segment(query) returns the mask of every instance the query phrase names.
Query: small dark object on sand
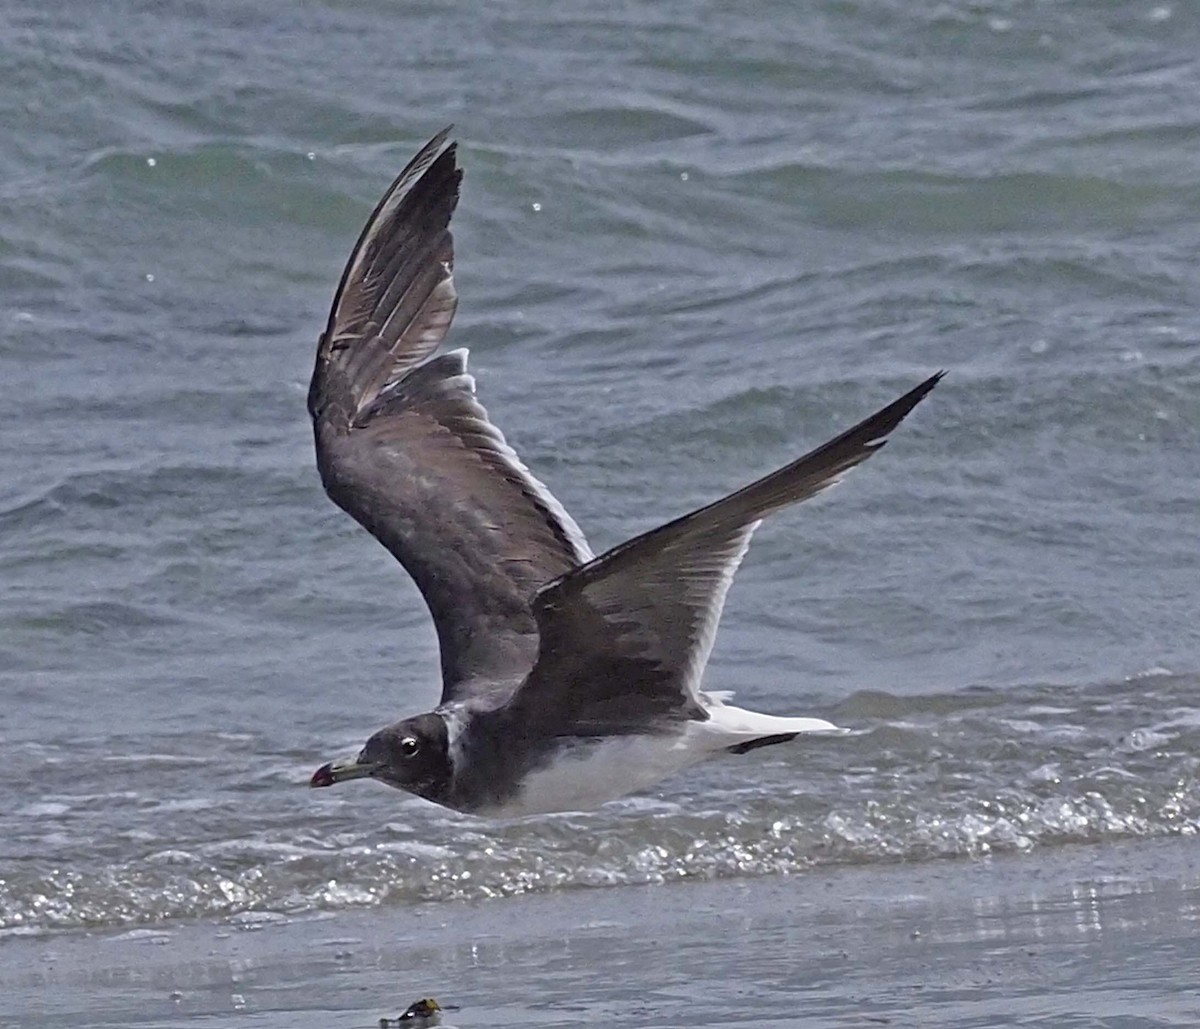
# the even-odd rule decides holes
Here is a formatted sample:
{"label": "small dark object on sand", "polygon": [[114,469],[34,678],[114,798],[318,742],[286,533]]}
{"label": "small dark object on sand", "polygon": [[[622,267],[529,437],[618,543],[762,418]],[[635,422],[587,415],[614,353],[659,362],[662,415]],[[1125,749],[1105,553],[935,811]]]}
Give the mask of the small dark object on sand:
{"label": "small dark object on sand", "polygon": [[434,998],[423,998],[413,1003],[397,1018],[391,1019],[384,1017],[379,1019],[380,1029],[391,1029],[394,1025],[398,1029],[422,1029],[441,1025],[441,1014],[443,1009]]}

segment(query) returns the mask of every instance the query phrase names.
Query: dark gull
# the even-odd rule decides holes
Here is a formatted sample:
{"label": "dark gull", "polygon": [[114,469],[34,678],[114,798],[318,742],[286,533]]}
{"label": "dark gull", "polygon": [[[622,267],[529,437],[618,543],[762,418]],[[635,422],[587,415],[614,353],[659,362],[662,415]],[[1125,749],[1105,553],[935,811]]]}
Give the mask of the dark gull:
{"label": "dark gull", "polygon": [[587,809],[646,787],[703,758],[841,730],[824,719],[774,716],[732,706],[726,694],[701,691],[701,681],[730,582],[762,517],[824,490],[871,454],[942,378],[939,372],[830,442],[730,495],[594,557],[577,524],[513,451],[478,401],[465,349],[436,354],[456,310],[450,219],[458,201],[461,174],[447,129],[428,143],[390,186],[359,237],[340,281],[320,344],[308,399],[321,478],[330,497],[383,544],[415,580],[432,614],[440,646],[442,697],[435,710],[396,722],[372,735],[357,755],[318,768],[312,787],[367,777],[459,811],[499,817]]}

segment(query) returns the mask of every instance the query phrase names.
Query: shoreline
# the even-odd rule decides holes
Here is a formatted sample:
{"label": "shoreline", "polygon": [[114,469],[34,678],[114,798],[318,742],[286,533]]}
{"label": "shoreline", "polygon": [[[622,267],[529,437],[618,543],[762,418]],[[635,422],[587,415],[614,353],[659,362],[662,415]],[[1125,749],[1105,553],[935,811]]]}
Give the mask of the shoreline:
{"label": "shoreline", "polygon": [[173,1025],[376,1025],[424,995],[461,1008],[446,1015],[453,1025],[587,1025],[619,1018],[625,1025],[716,1025],[753,1018],[755,1024],[1008,1025],[1016,1018],[1130,1017],[1149,1021],[1094,1024],[1189,1025],[1200,1021],[1200,1002],[1190,984],[1200,953],[1200,856],[1190,838],[1059,849],[1053,853],[909,865],[848,867],[812,875],[582,890],[488,901],[382,908],[292,919],[272,917],[43,937],[11,937],[0,943],[0,994],[7,998],[0,1024]]}

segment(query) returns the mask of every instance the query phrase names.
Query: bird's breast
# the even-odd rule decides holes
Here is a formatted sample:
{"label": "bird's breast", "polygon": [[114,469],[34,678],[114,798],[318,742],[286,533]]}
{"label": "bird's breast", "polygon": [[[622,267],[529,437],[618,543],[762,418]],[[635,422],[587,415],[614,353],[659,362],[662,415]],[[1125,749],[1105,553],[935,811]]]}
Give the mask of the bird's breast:
{"label": "bird's breast", "polygon": [[510,817],[558,812],[591,810],[609,801],[649,787],[705,756],[705,751],[694,746],[691,733],[680,732],[667,734],[642,734],[568,739],[524,774],[509,797],[488,815]]}

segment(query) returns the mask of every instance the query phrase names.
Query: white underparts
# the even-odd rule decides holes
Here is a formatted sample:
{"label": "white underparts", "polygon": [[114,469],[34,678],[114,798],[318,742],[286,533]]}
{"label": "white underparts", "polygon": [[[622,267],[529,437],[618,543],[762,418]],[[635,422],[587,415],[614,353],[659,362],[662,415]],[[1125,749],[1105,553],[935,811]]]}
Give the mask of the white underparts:
{"label": "white underparts", "polygon": [[622,735],[583,740],[564,748],[551,764],[530,774],[520,792],[500,809],[488,813],[494,816],[511,817],[554,812],[589,810],[630,793],[644,790],[690,765],[731,748],[764,737],[792,734],[838,734],[843,731],[829,722],[814,718],[778,717],[722,704],[718,699],[712,703],[709,720],[686,722],[677,733]]}

